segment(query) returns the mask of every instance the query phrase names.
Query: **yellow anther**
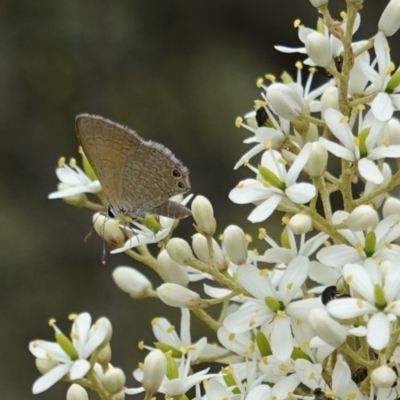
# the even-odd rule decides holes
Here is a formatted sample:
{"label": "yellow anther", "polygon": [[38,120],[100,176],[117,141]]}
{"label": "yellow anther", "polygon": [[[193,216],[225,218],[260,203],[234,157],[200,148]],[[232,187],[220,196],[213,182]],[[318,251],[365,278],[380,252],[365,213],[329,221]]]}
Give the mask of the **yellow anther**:
{"label": "yellow anther", "polygon": [[295,67],[298,69],[303,69],[303,63],[300,61],[296,61],[295,63]]}
{"label": "yellow anther", "polygon": [[293,24],[295,28],[297,28],[301,26],[301,21],[300,19],[296,19],[294,22],[294,24]]}
{"label": "yellow anther", "polygon": [[266,74],[265,77],[266,79],[272,82],[275,82],[276,80],[276,79],[275,75],[271,74]]}
{"label": "yellow anther", "polygon": [[240,128],[243,121],[243,118],[239,116],[239,118],[238,116],[235,120],[235,126],[238,128]]}
{"label": "yellow anther", "polygon": [[48,322],[49,326],[53,327],[52,326],[56,323],[56,319],[52,318],[51,319],[50,318]]}
{"label": "yellow anther", "polygon": [[151,320],[151,325],[153,326],[157,325],[158,321],[159,321],[159,317],[156,317]]}
{"label": "yellow anther", "polygon": [[57,165],[58,163],[58,167],[62,167],[65,163],[65,157],[60,157],[58,160]]}
{"label": "yellow anther", "polygon": [[253,240],[251,235],[247,233],[246,232],[245,237],[246,241],[249,243],[251,243]]}
{"label": "yellow anther", "polygon": [[264,80],[262,77],[258,77],[260,78],[257,78],[256,83],[256,87],[261,88],[263,84]]}

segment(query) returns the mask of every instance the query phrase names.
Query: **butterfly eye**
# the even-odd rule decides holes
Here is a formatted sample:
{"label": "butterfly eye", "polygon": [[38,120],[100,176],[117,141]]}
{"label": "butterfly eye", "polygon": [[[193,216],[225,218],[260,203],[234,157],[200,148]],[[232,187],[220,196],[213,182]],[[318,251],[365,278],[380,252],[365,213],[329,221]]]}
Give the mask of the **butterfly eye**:
{"label": "butterfly eye", "polygon": [[185,189],[185,186],[183,182],[178,182],[177,185],[180,189]]}
{"label": "butterfly eye", "polygon": [[113,209],[111,205],[109,205],[107,209],[107,213],[110,218],[114,218],[115,216]]}
{"label": "butterfly eye", "polygon": [[177,169],[174,169],[172,172],[172,176],[176,178],[181,178],[182,176],[181,172]]}

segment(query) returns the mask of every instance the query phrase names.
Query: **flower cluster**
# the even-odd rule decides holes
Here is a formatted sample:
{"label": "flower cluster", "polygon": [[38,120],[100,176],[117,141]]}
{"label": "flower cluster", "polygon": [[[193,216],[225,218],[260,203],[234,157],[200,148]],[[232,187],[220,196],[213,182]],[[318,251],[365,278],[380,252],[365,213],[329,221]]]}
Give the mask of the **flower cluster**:
{"label": "flower cluster", "polygon": [[[253,110],[235,121],[251,135],[244,142],[253,146],[238,161],[234,168],[247,167],[250,175],[230,191],[229,198],[235,203],[248,205],[250,222],[265,224],[259,230],[259,238],[269,246],[263,255],[250,248],[250,237],[237,225],[229,225],[217,241],[213,205],[200,194],[190,203],[196,231],[190,242],[173,236],[177,220],[151,216],[141,221],[117,221],[97,212],[94,217],[95,230],[112,246],[112,253],[121,252],[148,266],[165,281],[156,289],[146,276],[131,267],[117,267],[112,276],[115,284],[135,300],[156,297],[168,306],[180,308],[182,317],[179,335],[167,319],[160,317],[151,321],[156,345],[141,345],[149,352],[133,375],[139,383],[134,389],[126,387],[124,373],[110,364],[111,325],[104,317],[93,325],[87,312],[75,318],[70,340],[56,326],[56,342],[34,341],[29,346],[42,375],[33,386],[34,394],[43,391],[60,379],[72,383],[67,395],[68,400],[87,399],[85,387],[98,392],[100,398],[117,400],[143,392],[147,400],[159,392],[172,399],[240,400],[247,399],[280,400],[303,398],[349,400],[384,399],[393,400],[398,397],[398,371],[400,367],[400,245],[400,200],[388,194],[400,184],[400,124],[393,116],[400,108],[400,72],[391,60],[388,40],[400,27],[400,0],[390,0],[377,23],[377,33],[370,39],[353,42],[353,35],[361,23],[362,0],[346,1],[347,10],[335,21],[329,13],[328,0],[309,0],[320,14],[315,30],[296,23],[303,47],[293,49],[276,45],[278,51],[303,53],[307,58],[296,63],[297,79],[284,72],[279,81],[269,74],[256,82],[261,92]],[[85,173],[72,164],[61,163],[56,173],[62,182],[52,198],[62,197],[72,205],[104,212],[107,203],[98,182],[84,159]],[[207,337],[191,340],[190,320],[193,315],[202,320],[218,337],[219,344],[208,343]],[[267,218],[278,212],[283,212],[283,226],[279,241],[273,239],[266,231]],[[204,280],[204,295],[188,288],[190,282]],[[214,369],[200,368],[195,373],[191,367],[205,363],[215,363]],[[156,242],[161,250],[154,257],[147,247]],[[97,194],[102,204],[89,201],[84,193]],[[215,319],[206,309],[219,305],[219,315]],[[306,83],[302,83],[305,64],[309,68]],[[340,199],[340,206],[333,207],[332,196]],[[191,197],[174,199],[187,204]]]}

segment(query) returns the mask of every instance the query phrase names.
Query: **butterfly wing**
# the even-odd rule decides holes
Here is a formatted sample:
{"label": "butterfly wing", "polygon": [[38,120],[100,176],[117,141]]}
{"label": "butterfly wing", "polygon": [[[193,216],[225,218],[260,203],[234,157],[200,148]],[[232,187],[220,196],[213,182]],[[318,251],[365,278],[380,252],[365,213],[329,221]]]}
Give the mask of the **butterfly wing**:
{"label": "butterfly wing", "polygon": [[[147,213],[153,213],[162,215],[173,218],[181,214],[174,208],[169,205],[168,200],[172,196],[186,192],[190,189],[187,168],[173,155],[171,151],[160,144],[149,141],[144,141],[137,147],[131,149],[127,155],[125,169],[122,176],[121,185],[123,189],[123,198],[130,202],[135,195],[134,190],[140,193],[140,198],[135,202],[137,214],[144,215]],[[191,214],[184,211],[185,216]],[[186,207],[181,206],[186,210]]]}
{"label": "butterfly wing", "polygon": [[[78,138],[83,150],[99,180],[103,190],[113,208],[120,209],[121,189],[121,179],[125,166],[127,154],[140,146],[140,144],[143,140],[138,135],[128,128],[122,126],[99,116],[95,116],[86,114],[81,114],[76,117],[75,125]],[[136,198],[133,193],[132,202],[134,203]],[[132,192],[137,193],[134,187]]]}

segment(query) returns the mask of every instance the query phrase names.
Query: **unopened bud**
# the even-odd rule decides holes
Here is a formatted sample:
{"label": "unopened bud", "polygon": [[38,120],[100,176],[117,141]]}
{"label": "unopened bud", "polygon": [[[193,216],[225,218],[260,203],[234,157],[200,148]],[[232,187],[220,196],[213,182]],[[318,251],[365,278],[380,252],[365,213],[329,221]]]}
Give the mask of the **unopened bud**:
{"label": "unopened bud", "polygon": [[118,248],[123,246],[125,237],[122,231],[119,226],[119,221],[115,219],[110,218],[101,213],[95,213],[93,217],[93,222],[95,231],[113,248]]}
{"label": "unopened bud", "polygon": [[53,360],[45,358],[37,358],[36,357],[35,362],[36,367],[41,374],[45,374],[51,370],[59,364]]}
{"label": "unopened bud", "polygon": [[[192,236],[192,246],[195,253],[199,260],[208,265],[210,261],[210,255],[207,240],[203,235],[197,233]],[[221,248],[215,239],[212,239],[213,259],[219,270],[223,270],[227,269],[228,265],[224,256],[223,252]]]}
{"label": "unopened bud", "polygon": [[321,109],[321,116],[323,116],[326,110],[330,108],[332,108],[338,110],[339,108],[339,96],[337,87],[333,86],[329,86],[331,87],[326,88],[324,92],[321,97],[321,103],[320,101]]}
{"label": "unopened bud", "polygon": [[175,283],[182,286],[188,286],[189,279],[188,278],[187,268],[183,266],[178,264],[172,260],[167,251],[168,250],[163,249],[159,254],[157,258],[160,270],[160,274],[164,281],[171,283]]}
{"label": "unopened bud", "polygon": [[216,222],[214,216],[213,209],[212,205],[208,199],[203,196],[198,195],[193,201],[191,208],[192,214],[200,233],[207,235],[214,235],[216,227]]}
{"label": "unopened bud", "polygon": [[382,32],[388,37],[394,35],[400,27],[400,0],[391,0],[387,5],[382,14],[378,23],[378,29]]}
{"label": "unopened bud", "polygon": [[98,347],[100,348],[106,345],[111,341],[112,335],[112,325],[109,319],[105,317],[100,317],[95,323],[93,326],[96,329],[102,330],[106,330],[107,334],[104,340]]}
{"label": "unopened bud", "polygon": [[231,261],[235,264],[244,264],[248,257],[248,243],[244,233],[242,229],[235,225],[229,225],[225,230],[223,234],[223,243],[224,249],[228,255]]}
{"label": "unopened bud", "polygon": [[292,232],[297,235],[304,234],[310,231],[312,227],[312,220],[310,216],[303,214],[295,214],[290,220],[288,225]]}
{"label": "unopened bud", "polygon": [[311,177],[319,177],[323,175],[326,170],[327,165],[328,161],[328,153],[326,148],[323,144],[318,142],[311,143],[312,148],[311,153],[309,159],[307,163],[308,170]]}
{"label": "unopened bud", "polygon": [[383,132],[384,137],[389,141],[390,145],[399,145],[400,143],[400,124],[399,120],[395,118],[392,118],[385,124]]}
{"label": "unopened bud", "polygon": [[199,294],[193,291],[176,284],[172,283],[165,283],[157,288],[157,294],[161,301],[168,305],[173,307],[186,308],[199,308],[201,301]]}
{"label": "unopened bud", "polygon": [[167,362],[165,354],[160,350],[154,350],[149,353],[146,357],[144,361],[143,378],[142,384],[147,393],[149,398],[155,393],[157,392],[167,371]]}
{"label": "unopened bud", "polygon": [[109,343],[108,343],[98,352],[97,357],[97,361],[99,364],[106,365],[111,361],[112,352],[111,351],[111,347]]}
{"label": "unopened bud", "polygon": [[388,217],[388,216],[396,214],[400,214],[400,200],[394,197],[390,197],[385,200],[382,210],[382,214],[384,218]]}
{"label": "unopened bud", "polygon": [[320,8],[327,5],[328,4],[328,0],[309,0],[312,5],[316,8]]}
{"label": "unopened bud", "polygon": [[311,33],[306,37],[305,44],[306,49],[308,54],[311,59],[317,66],[326,67],[331,63],[333,59],[331,46],[328,38],[322,34],[316,31]]}
{"label": "unopened bud", "polygon": [[392,388],[397,378],[397,376],[393,369],[386,365],[382,365],[374,370],[371,375],[371,379],[374,386],[378,388]]}
{"label": "unopened bud", "polygon": [[187,260],[194,258],[192,251],[188,243],[184,240],[180,238],[173,238],[166,244],[166,249],[168,253],[172,260],[173,260],[178,264],[183,266],[187,266]]}
{"label": "unopened bud", "polygon": [[[369,181],[366,182],[364,191],[364,195],[367,195],[376,189],[383,187],[385,187],[392,179],[392,175],[393,175],[390,167],[387,163],[383,163],[382,167],[381,172],[383,176],[383,181],[381,184],[377,185]],[[384,192],[384,193],[378,196],[374,197],[371,201],[371,202],[375,208],[376,209],[380,208],[386,197],[386,192]]]}
{"label": "unopened bud", "polygon": [[122,369],[118,368],[109,368],[105,373],[103,379],[102,378],[102,383],[104,387],[109,393],[114,394],[112,393],[117,393],[124,389],[125,381],[126,383],[126,378],[124,373]]}
{"label": "unopened bud", "polygon": [[66,395],[66,400],[88,400],[89,398],[87,393],[85,389],[81,386],[77,384],[72,384],[69,388]]}
{"label": "unopened bud", "polygon": [[113,279],[118,288],[127,293],[132,297],[139,299],[147,297],[149,292],[153,289],[150,281],[141,273],[133,268],[125,266],[120,266],[115,269],[112,274]]}
{"label": "unopened bud", "polygon": [[379,217],[376,211],[368,205],[360,205],[353,210],[350,214],[347,221],[349,229],[355,232],[365,230],[372,227],[373,229],[377,225],[379,221]]}
{"label": "unopened bud", "polygon": [[301,115],[303,106],[301,97],[297,91],[289,84],[273,83],[267,88],[267,92],[266,96],[269,104],[275,113],[280,116],[291,121],[298,119]]}

